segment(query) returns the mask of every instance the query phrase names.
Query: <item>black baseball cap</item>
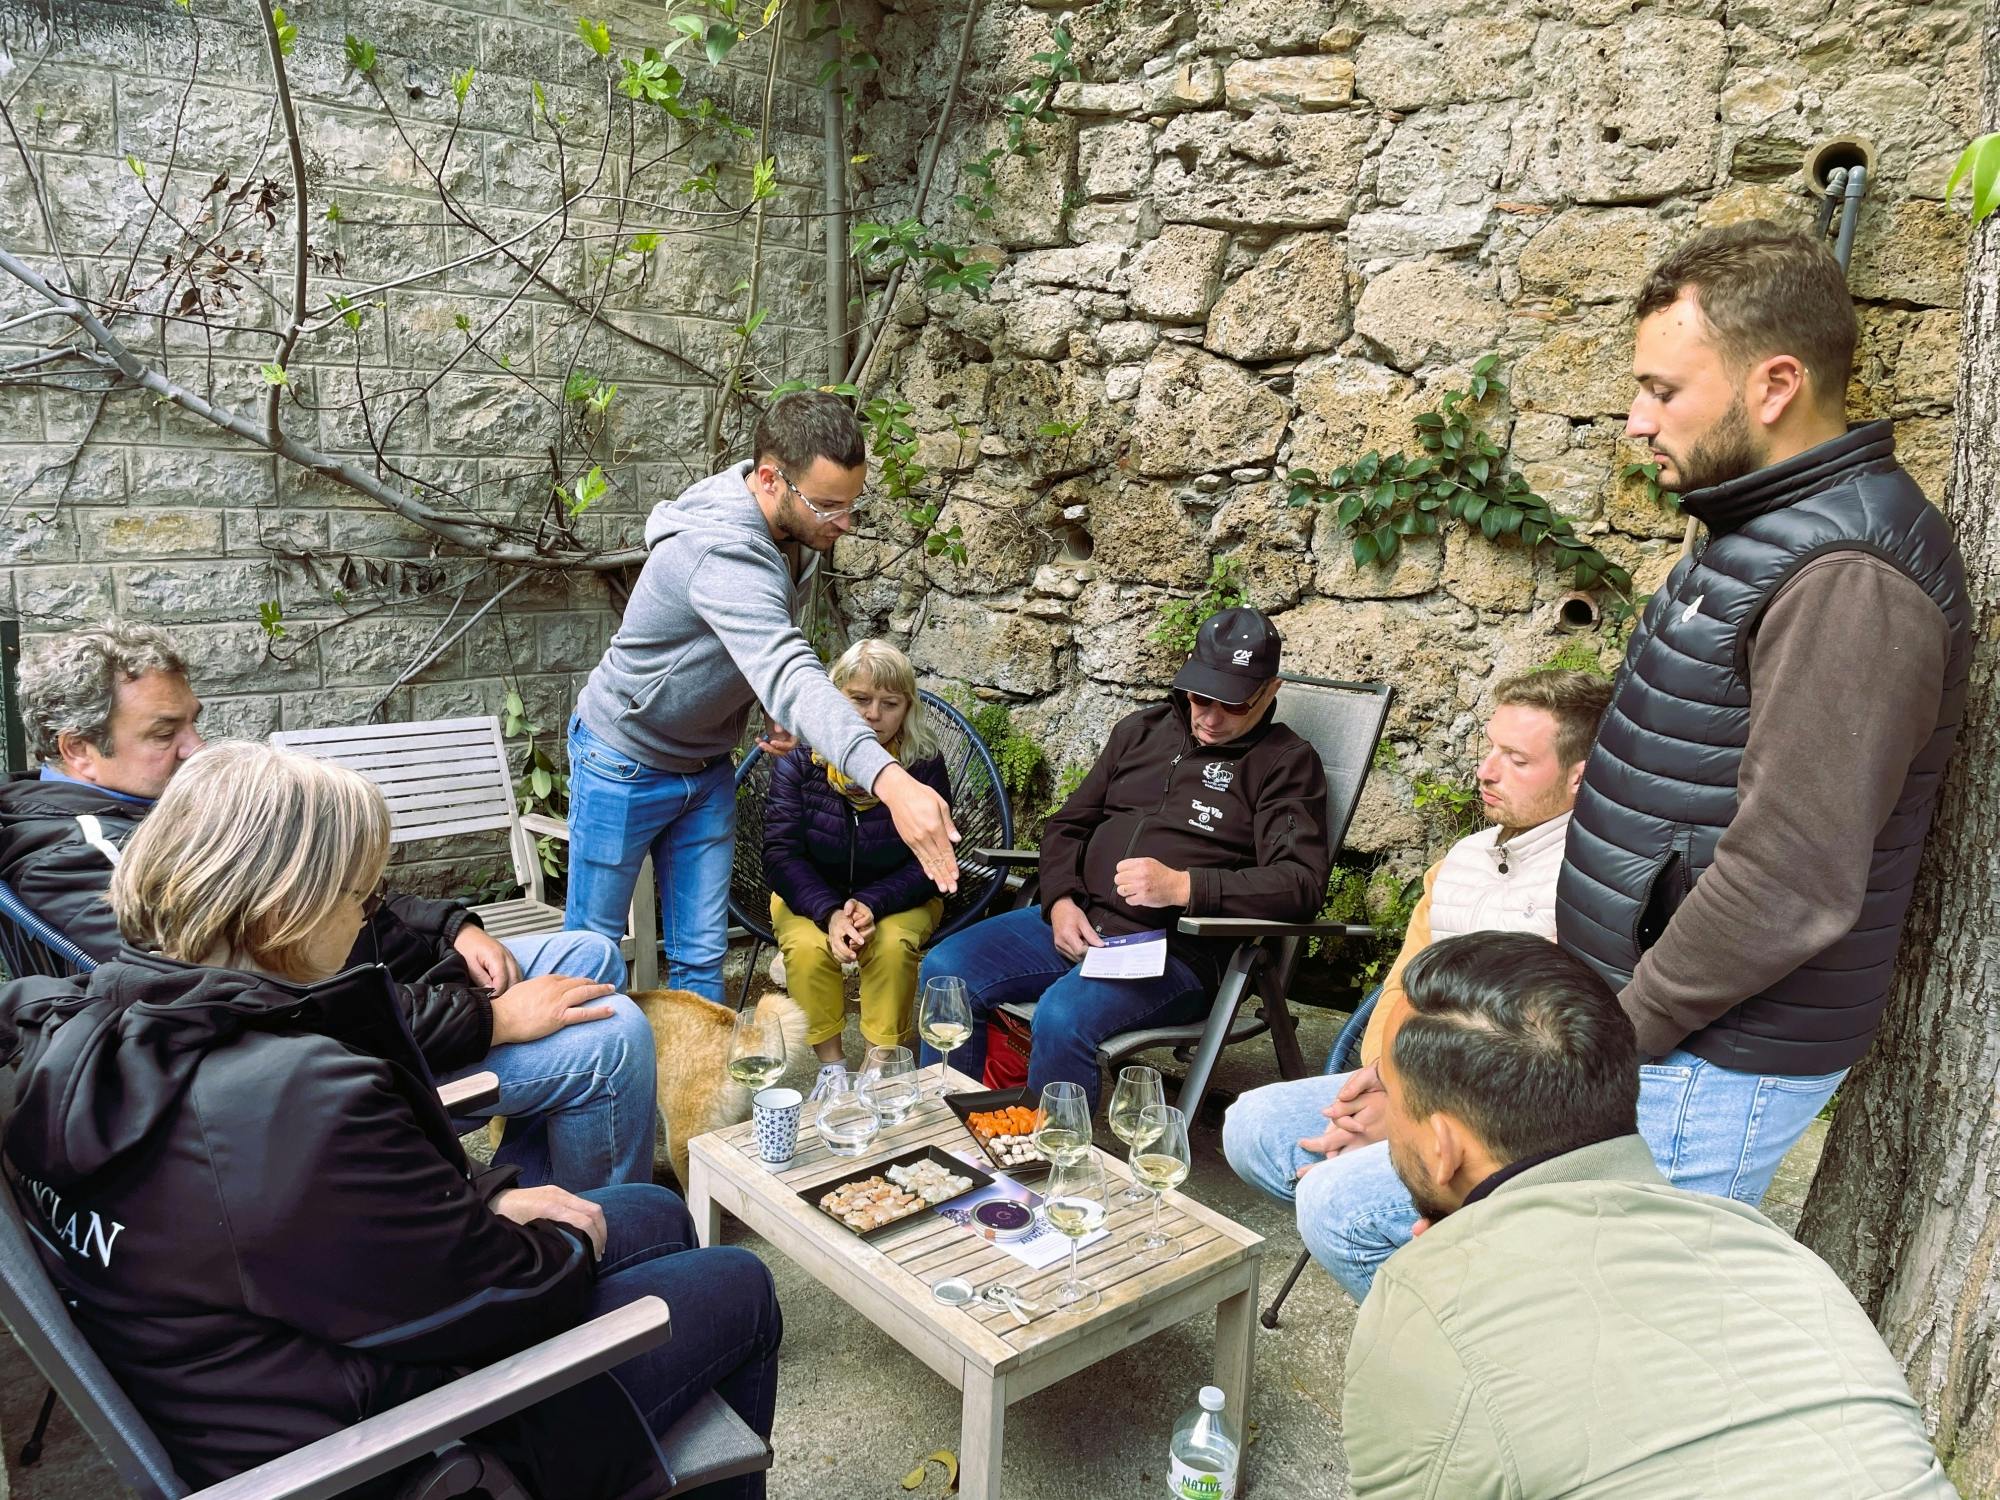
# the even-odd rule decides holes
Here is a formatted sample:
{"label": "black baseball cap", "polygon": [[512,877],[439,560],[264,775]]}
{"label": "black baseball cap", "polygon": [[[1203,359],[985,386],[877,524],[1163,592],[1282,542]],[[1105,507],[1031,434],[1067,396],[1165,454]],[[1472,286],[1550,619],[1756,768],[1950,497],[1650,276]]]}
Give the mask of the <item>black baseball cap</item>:
{"label": "black baseball cap", "polygon": [[1232,607],[1209,618],[1199,629],[1193,655],[1173,680],[1173,688],[1230,703],[1246,703],[1263,684],[1279,674],[1282,639],[1272,622],[1260,611],[1249,607]]}

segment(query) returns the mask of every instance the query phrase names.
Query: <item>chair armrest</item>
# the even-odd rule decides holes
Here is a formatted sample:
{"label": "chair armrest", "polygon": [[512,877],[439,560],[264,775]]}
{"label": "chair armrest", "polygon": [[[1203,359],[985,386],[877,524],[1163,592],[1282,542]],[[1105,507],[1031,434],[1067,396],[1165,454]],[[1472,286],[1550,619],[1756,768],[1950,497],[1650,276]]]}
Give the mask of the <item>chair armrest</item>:
{"label": "chair armrest", "polygon": [[1348,938],[1367,938],[1379,935],[1372,925],[1315,920],[1300,922],[1281,922],[1250,918],[1182,917],[1177,924],[1177,931],[1190,936],[1252,940],[1267,937],[1312,936]]}
{"label": "chair armrest", "polygon": [[568,842],[570,833],[566,820],[539,813],[526,813],[521,815],[519,820],[522,827],[531,833],[553,837]]}
{"label": "chair armrest", "polygon": [[439,1086],[437,1092],[441,1104],[449,1114],[459,1114],[496,1103],[499,1096],[499,1081],[496,1074],[490,1071],[482,1071]]}
{"label": "chair armrest", "polygon": [[648,1296],[279,1458],[195,1494],[189,1500],[328,1500],[457,1438],[515,1413],[550,1394],[607,1370],[669,1338],[670,1312],[661,1298]]}
{"label": "chair armrest", "polygon": [[1039,850],[1011,848],[975,848],[967,851],[969,856],[984,863],[1006,866],[1035,865],[1039,860]]}

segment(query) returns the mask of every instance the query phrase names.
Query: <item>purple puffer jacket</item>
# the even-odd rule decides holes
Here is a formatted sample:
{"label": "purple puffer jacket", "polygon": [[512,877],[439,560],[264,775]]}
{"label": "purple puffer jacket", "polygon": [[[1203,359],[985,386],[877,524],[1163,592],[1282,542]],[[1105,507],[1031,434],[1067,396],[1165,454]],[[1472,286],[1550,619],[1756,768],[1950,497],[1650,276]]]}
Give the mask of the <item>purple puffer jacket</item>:
{"label": "purple puffer jacket", "polygon": [[[814,765],[809,748],[802,746],[775,762],[770,782],[764,820],[763,863],[770,885],[790,909],[822,927],[851,896],[861,901],[879,918],[926,904],[940,894],[896,831],[889,810],[882,804],[861,813],[828,783],[824,767]],[[949,800],[950,790],[942,758],[933,757],[911,768],[911,774]]]}

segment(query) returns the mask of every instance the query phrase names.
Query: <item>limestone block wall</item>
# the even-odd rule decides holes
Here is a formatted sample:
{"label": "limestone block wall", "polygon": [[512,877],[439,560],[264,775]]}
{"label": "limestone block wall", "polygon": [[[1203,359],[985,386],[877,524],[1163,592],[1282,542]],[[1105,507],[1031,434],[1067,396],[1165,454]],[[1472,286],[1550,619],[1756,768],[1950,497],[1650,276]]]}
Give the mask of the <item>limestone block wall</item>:
{"label": "limestone block wall", "polygon": [[[1643,454],[1621,439],[1630,381],[1630,299],[1647,266],[1699,227],[1758,215],[1811,225],[1800,157],[1817,139],[1854,132],[1879,148],[1850,274],[1864,329],[1852,414],[1894,418],[1903,460],[1935,495],[1948,470],[1966,221],[1940,201],[1952,158],[1977,128],[1977,8],[1819,0],[1501,0],[1474,8],[1428,0],[1096,0],[1070,13],[1081,80],[1061,86],[1036,159],[1010,163],[990,222],[960,226],[1000,264],[990,300],[907,296],[888,333],[884,383],[913,404],[925,462],[950,484],[969,559],[897,559],[888,545],[847,544],[845,600],[857,627],[907,636],[923,670],[1010,700],[1060,763],[1088,759],[1114,718],[1157,693],[1173,665],[1147,635],[1166,600],[1195,590],[1218,555],[1242,563],[1254,602],[1278,614],[1297,670],[1394,682],[1397,768],[1374,777],[1349,847],[1414,862],[1439,832],[1411,807],[1411,777],[1466,772],[1494,677],[1541,663],[1564,645],[1555,608],[1571,584],[1520,551],[1456,533],[1407,547],[1393,568],[1356,567],[1334,516],[1285,506],[1289,468],[1330,469],[1370,448],[1415,449],[1410,420],[1493,351],[1512,387],[1488,422],[1532,485],[1649,589],[1677,555],[1682,524],[1618,471]],[[887,10],[880,25],[881,97],[863,119],[864,173],[894,203],[936,118],[965,10],[912,4]],[[997,137],[989,105],[1033,72],[1057,19],[1051,7],[989,0],[978,22],[964,107],[939,169],[946,192],[957,164]]]}
{"label": "limestone block wall", "polygon": [[[645,510],[699,475],[710,399],[743,313],[750,226],[718,212],[700,234],[667,233],[652,251],[628,249],[639,229],[684,228],[674,203],[619,201],[645,193],[644,162],[678,142],[656,112],[640,112],[631,134],[603,64],[577,34],[581,13],[610,24],[617,58],[669,39],[664,8],[631,0],[585,6],[530,0],[300,0],[287,17],[300,30],[288,67],[303,126],[316,288],[381,302],[355,336],[337,325],[294,357],[284,421],[305,440],[345,459],[371,451],[353,398],[357,380],[374,391],[385,472],[465,511],[529,516],[548,491],[565,370],[595,371],[620,386],[595,443],[611,487],[573,526],[581,547],[635,544]],[[190,654],[210,733],[260,736],[276,728],[496,711],[511,687],[558,744],[564,719],[615,618],[604,584],[591,574],[523,576],[467,557],[362,496],[130,388],[68,372],[42,385],[0,387],[0,609],[45,632],[112,615],[169,625]],[[139,244],[164,245],[162,211],[194,224],[251,179],[291,180],[254,0],[38,0],[0,5],[0,93],[49,187],[57,245],[53,247],[11,145],[0,151],[0,245],[46,269],[59,246],[81,290],[102,299],[157,275],[153,251],[126,277]],[[821,336],[820,120],[813,49],[793,44],[784,54],[771,109],[779,188],[764,238],[763,323],[754,352],[778,365]],[[181,322],[164,332],[173,373],[228,408],[259,413],[275,344],[270,293],[290,294],[291,201],[235,238],[258,273],[217,301],[208,332]],[[720,69],[683,54],[689,101],[710,96],[756,126],[769,56],[760,38],[744,42]],[[453,206],[506,236],[524,260],[494,254],[442,197],[411,145],[442,172]],[[346,63],[348,33],[372,43],[393,117]],[[520,585],[410,682],[398,677],[502,588]],[[0,364],[34,356],[46,322],[0,328]],[[612,333],[580,316],[575,301],[610,276]],[[36,308],[34,294],[0,273],[0,325]],[[160,324],[128,315],[115,324],[137,349],[159,350]],[[572,237],[549,254],[548,217],[568,193]],[[440,151],[458,111],[451,80],[468,67],[475,71],[449,155]],[[264,605],[282,611],[281,639],[259,626]],[[599,264],[613,244],[628,247],[613,274]],[[603,152],[607,109],[619,130]]]}

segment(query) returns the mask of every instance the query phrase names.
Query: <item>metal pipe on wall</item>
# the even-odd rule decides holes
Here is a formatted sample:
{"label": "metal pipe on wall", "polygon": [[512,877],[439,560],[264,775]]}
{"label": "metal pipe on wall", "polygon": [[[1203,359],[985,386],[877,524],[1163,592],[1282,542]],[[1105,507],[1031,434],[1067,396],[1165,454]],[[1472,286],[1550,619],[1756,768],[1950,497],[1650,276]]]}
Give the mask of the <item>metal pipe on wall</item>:
{"label": "metal pipe on wall", "polygon": [[1844,185],[1840,223],[1834,249],[1835,257],[1845,273],[1849,264],[1861,200],[1866,188],[1868,172],[1865,165],[1854,166],[1848,173]]}
{"label": "metal pipe on wall", "polygon": [[827,384],[839,383],[846,378],[848,361],[848,215],[846,189],[847,154],[844,137],[844,112],[840,74],[841,42],[837,28],[828,24],[819,40],[825,77],[821,85],[823,136],[823,191],[826,200],[823,213],[825,326],[827,343],[825,363]]}

